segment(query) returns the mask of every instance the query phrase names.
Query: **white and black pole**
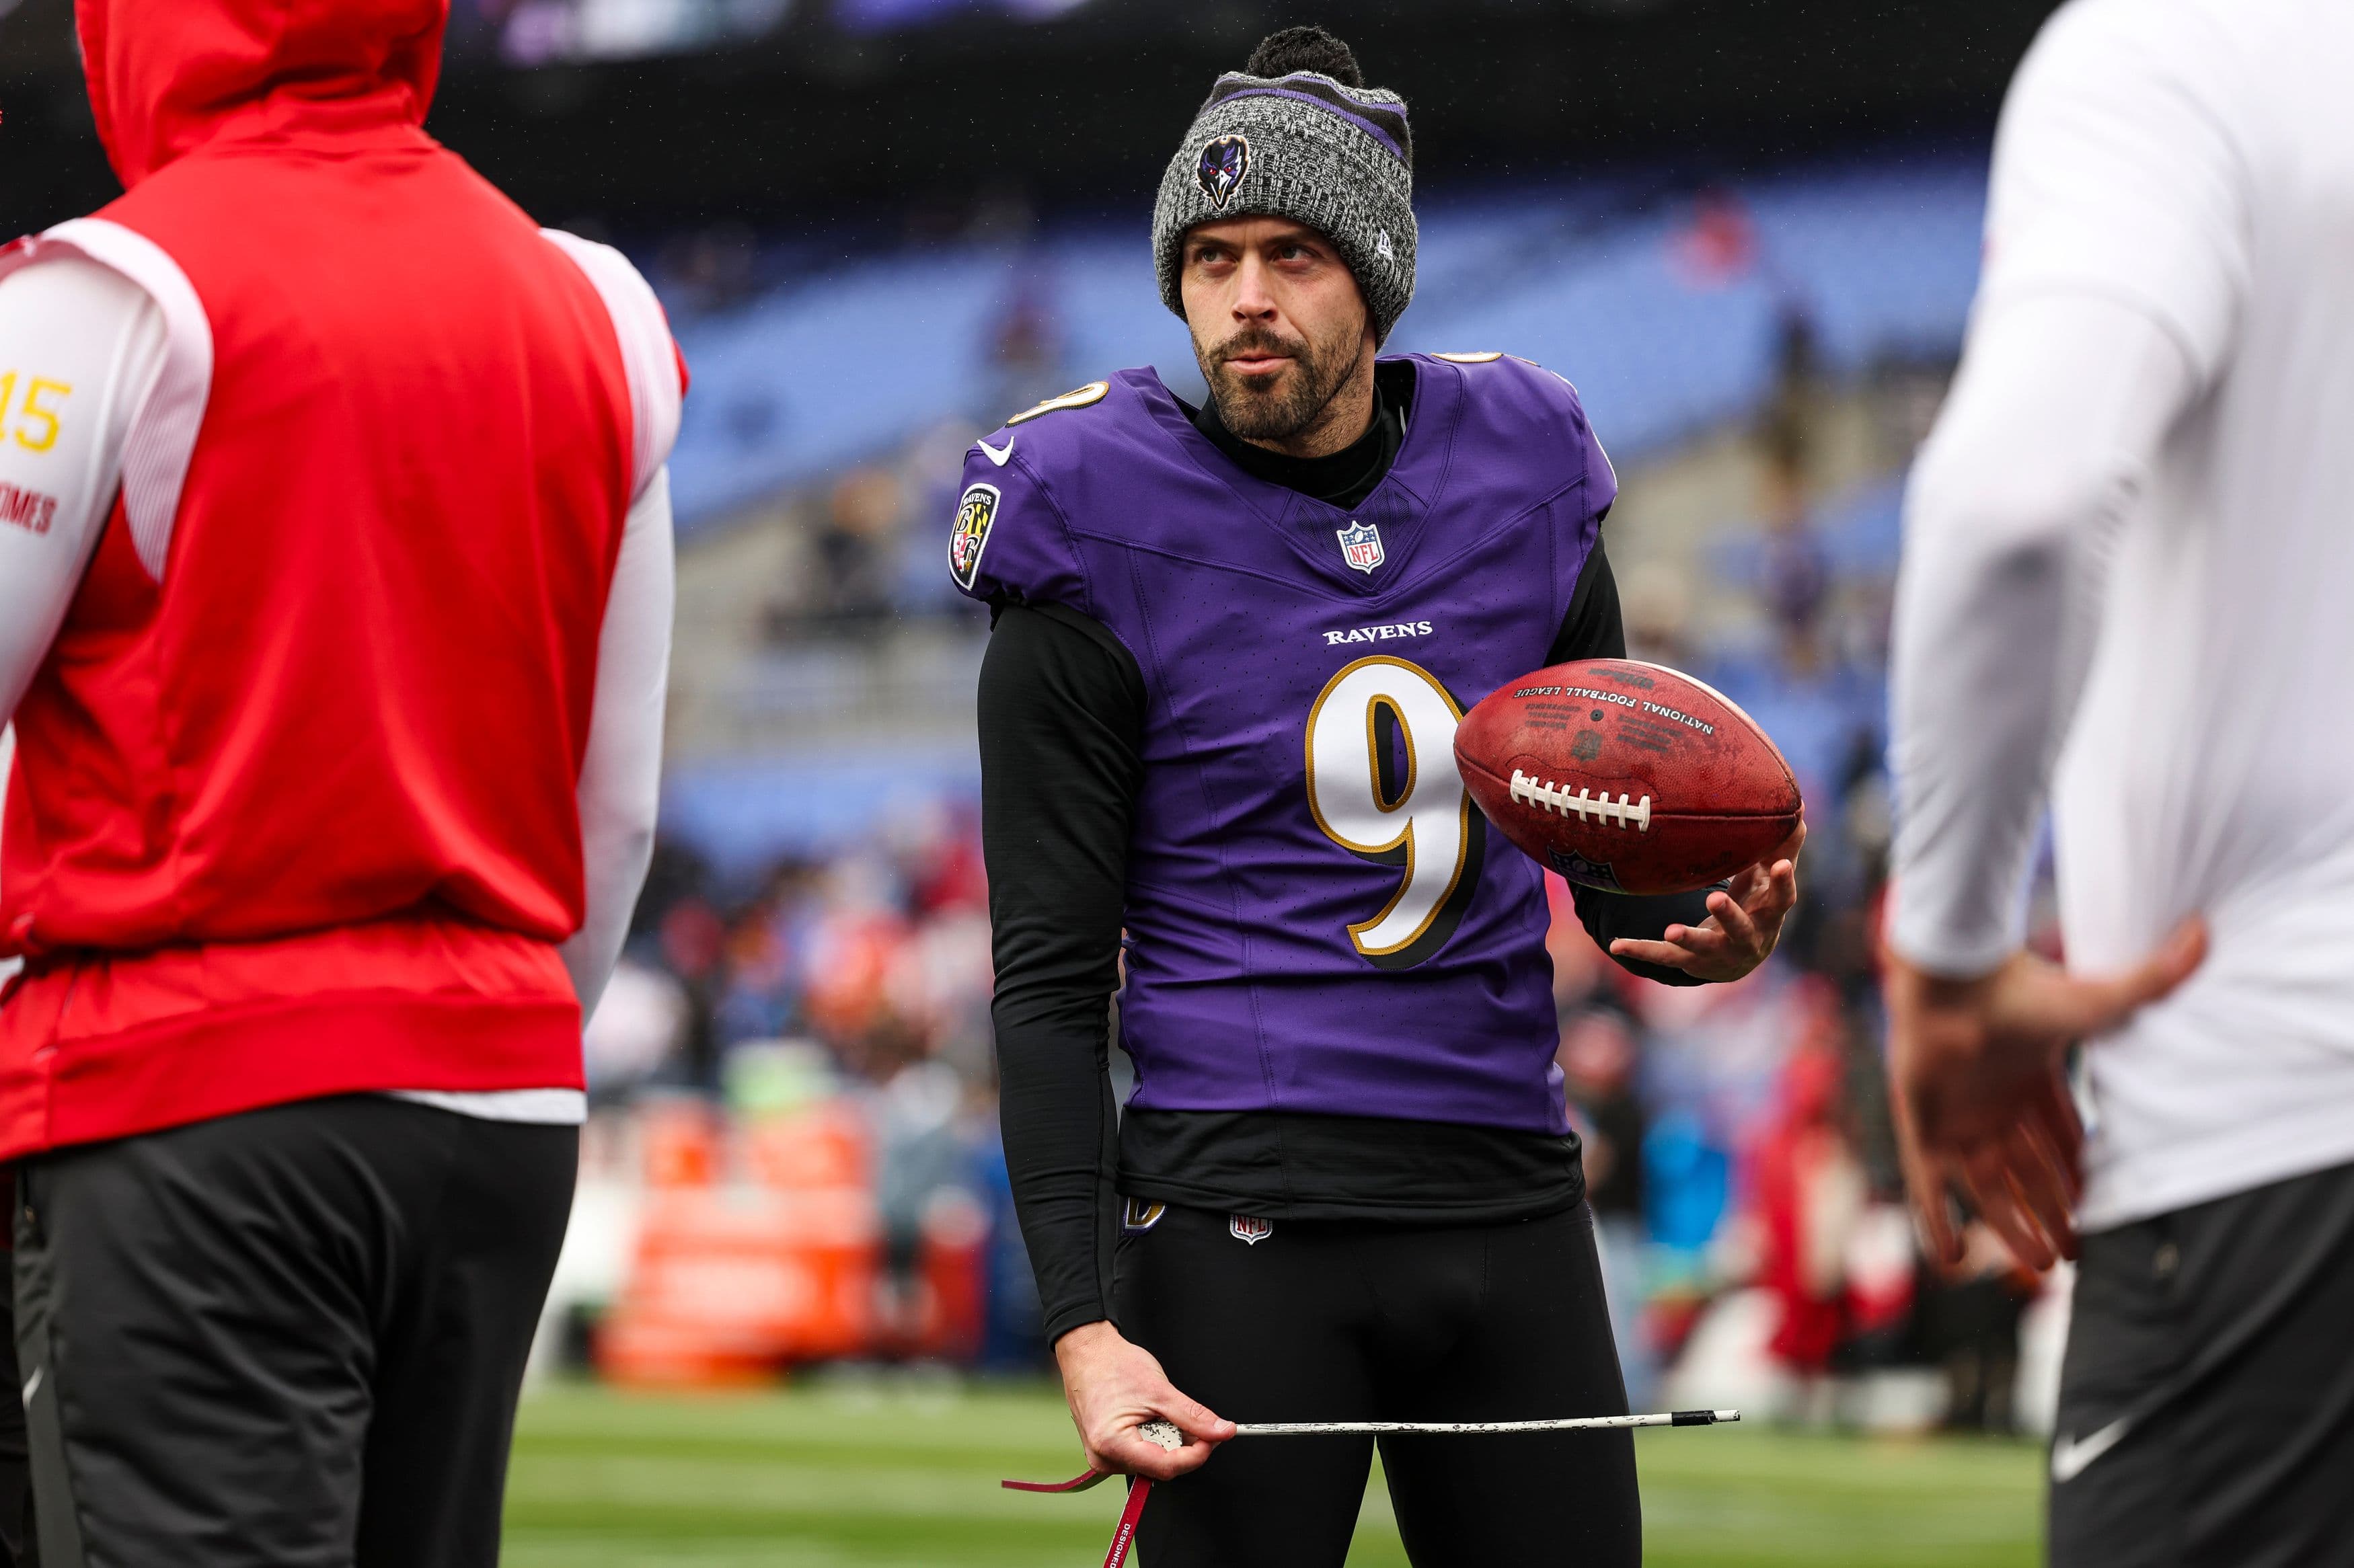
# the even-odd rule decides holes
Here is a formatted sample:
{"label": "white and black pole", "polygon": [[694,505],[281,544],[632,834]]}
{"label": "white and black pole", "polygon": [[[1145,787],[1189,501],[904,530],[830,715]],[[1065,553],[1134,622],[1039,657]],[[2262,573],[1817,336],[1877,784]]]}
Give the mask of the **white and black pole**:
{"label": "white and black pole", "polygon": [[[1638,1414],[1503,1422],[1347,1422],[1237,1423],[1235,1438],[1357,1435],[1421,1435],[1480,1436],[1674,1426],[1702,1426],[1740,1421],[1739,1410],[1688,1410]],[[1140,1477],[1132,1480],[1126,1504],[1102,1568],[1123,1568],[1152,1483]],[[1114,1472],[1091,1469],[1062,1484],[1002,1480],[1004,1489],[1032,1492],[1062,1493],[1084,1491],[1111,1478]],[[1172,1423],[1153,1419],[1139,1425],[1138,1435],[1171,1451],[1183,1446],[1183,1434]]]}

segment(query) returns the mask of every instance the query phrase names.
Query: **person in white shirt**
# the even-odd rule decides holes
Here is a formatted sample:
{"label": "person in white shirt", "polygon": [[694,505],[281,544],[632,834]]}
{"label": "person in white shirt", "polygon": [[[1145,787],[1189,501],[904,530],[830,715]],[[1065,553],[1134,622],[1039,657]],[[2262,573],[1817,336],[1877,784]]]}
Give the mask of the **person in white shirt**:
{"label": "person in white shirt", "polygon": [[[1888,963],[1892,1071],[1909,1180],[1932,1250],[1954,1255],[1956,1189],[2034,1266],[2082,1251],[2052,1471],[2051,1556],[2055,1564],[2354,1564],[2354,9],[2334,0],[2074,0],[2052,20],[2013,82],[1996,146],[1985,274],[1959,377],[1912,482],[1896,627],[1893,747],[1900,814]],[[2025,892],[2047,800],[2053,826],[2065,969],[2023,952]]]}

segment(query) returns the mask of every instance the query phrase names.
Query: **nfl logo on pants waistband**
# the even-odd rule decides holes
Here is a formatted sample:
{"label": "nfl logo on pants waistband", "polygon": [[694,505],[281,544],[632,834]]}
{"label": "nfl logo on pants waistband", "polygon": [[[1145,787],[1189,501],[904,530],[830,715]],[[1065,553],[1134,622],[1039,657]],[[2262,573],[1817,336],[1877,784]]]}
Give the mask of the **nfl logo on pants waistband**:
{"label": "nfl logo on pants waistband", "polygon": [[1253,1245],[1271,1236],[1273,1233],[1272,1222],[1262,1218],[1230,1213],[1230,1233],[1237,1239]]}
{"label": "nfl logo on pants waistband", "polygon": [[1352,568],[1369,574],[1383,563],[1384,555],[1377,527],[1372,524],[1352,522],[1348,527],[1336,531],[1345,562]]}

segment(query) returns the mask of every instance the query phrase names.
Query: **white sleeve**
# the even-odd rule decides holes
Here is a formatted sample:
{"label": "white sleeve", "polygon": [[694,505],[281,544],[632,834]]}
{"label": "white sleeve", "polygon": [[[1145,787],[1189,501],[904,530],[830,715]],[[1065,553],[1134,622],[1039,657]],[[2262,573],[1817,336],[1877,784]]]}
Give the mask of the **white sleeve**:
{"label": "white sleeve", "polygon": [[119,273],[87,260],[60,257],[0,277],[0,726],[6,723],[37,673],[67,612],[114,501],[131,419],[161,372],[165,350],[164,321],[146,293]]}
{"label": "white sleeve", "polygon": [[574,261],[599,294],[613,324],[628,384],[632,419],[633,461],[631,497],[642,497],[666,463],[679,434],[685,390],[684,365],[659,300],[642,276],[620,250],[557,230],[543,229],[543,236]]}
{"label": "white sleeve", "polygon": [[2212,0],[2075,0],[2040,36],[2006,100],[1990,188],[1986,266],[1969,342],[1952,396],[1910,484],[1893,660],[1892,755],[1899,810],[1890,939],[1898,953],[1933,971],[1961,977],[1989,971],[2022,943],[2026,881],[2054,759],[2071,720],[2095,641],[2108,548],[2173,421],[2229,360],[2246,283],[2249,227],[2243,127],[2253,123],[2238,38]]}
{"label": "white sleeve", "polygon": [[2202,383],[2210,383],[2231,349],[2250,271],[2250,140],[2262,122],[2246,61],[2248,24],[2228,21],[2231,0],[2079,0],[2059,11],[2036,41],[2009,91],[1996,139],[1979,309],[2047,291],[2101,294],[2132,306],[2174,335]]}
{"label": "white sleeve", "polygon": [[585,1019],[593,1013],[620,955],[651,860],[656,825],[674,593],[674,543],[667,467],[659,471],[628,514],[602,627],[589,734],[578,790],[586,875],[586,910],[583,927],[562,948]]}
{"label": "white sleeve", "polygon": [[2177,338],[2141,310],[2105,295],[2045,293],[1982,310],[1952,395],[1911,481],[1893,652],[1893,758],[1898,812],[1890,942],[1903,958],[1933,972],[1964,979],[1991,970],[2023,943],[2026,885],[2052,768],[2077,701],[2096,637],[2109,548],[2172,421],[2195,393],[2196,376]]}

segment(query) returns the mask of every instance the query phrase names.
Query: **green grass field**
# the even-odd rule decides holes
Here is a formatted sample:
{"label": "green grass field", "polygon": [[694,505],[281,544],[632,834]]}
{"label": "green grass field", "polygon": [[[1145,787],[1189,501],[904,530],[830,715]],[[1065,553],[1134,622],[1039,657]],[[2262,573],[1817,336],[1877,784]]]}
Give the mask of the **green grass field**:
{"label": "green grass field", "polygon": [[[1119,1504],[1112,1487],[1074,1498],[1023,1496],[998,1489],[999,1477],[1058,1478],[1076,1470],[1078,1453],[1057,1399],[1045,1388],[923,1394],[845,1387],[738,1396],[654,1397],[559,1386],[525,1401],[508,1495],[505,1563],[512,1568],[1095,1568]],[[2038,1562],[2040,1451],[2020,1443],[1864,1441],[1734,1427],[1643,1434],[1640,1446],[1649,1564],[1714,1568],[2028,1568]],[[1351,1568],[1401,1568],[1405,1562],[1377,1479],[1362,1520]]]}

